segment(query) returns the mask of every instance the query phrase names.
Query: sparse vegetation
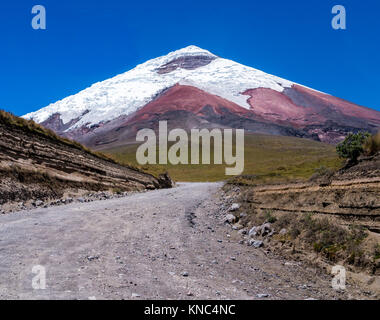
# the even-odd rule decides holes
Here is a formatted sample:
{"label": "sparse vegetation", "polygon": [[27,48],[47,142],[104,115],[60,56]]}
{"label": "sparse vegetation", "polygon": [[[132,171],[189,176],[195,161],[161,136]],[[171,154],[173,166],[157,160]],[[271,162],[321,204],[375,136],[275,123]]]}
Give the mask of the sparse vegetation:
{"label": "sparse vegetation", "polygon": [[285,214],[278,218],[274,223],[274,227],[278,230],[284,228],[288,229],[288,235],[292,241],[297,241],[304,244],[312,250],[319,253],[330,261],[335,262],[341,259],[345,260],[350,264],[362,266],[370,261],[364,258],[362,245],[363,241],[367,237],[367,233],[364,228],[354,225],[347,228],[340,225],[326,217],[320,217],[312,213],[297,215]]}
{"label": "sparse vegetation", "polygon": [[118,187],[113,187],[115,188],[112,188],[111,192],[115,194],[123,194],[121,193],[125,190],[122,190],[122,189]]}
{"label": "sparse vegetation", "polygon": [[365,141],[364,146],[364,150],[367,155],[371,156],[375,154],[380,151],[380,131],[376,134],[371,136]]}
{"label": "sparse vegetation", "polygon": [[310,180],[317,180],[323,178],[330,179],[333,175],[335,172],[332,168],[328,168],[324,166],[322,166],[320,167],[315,169],[314,173],[311,177]]}
{"label": "sparse vegetation", "polygon": [[374,247],[374,254],[373,254],[374,256],[374,260],[380,259],[380,245],[378,242]]}
{"label": "sparse vegetation", "polygon": [[268,210],[268,211],[265,212],[265,214],[266,222],[273,223],[274,223],[278,220],[277,219],[276,217],[272,215],[272,212]]}

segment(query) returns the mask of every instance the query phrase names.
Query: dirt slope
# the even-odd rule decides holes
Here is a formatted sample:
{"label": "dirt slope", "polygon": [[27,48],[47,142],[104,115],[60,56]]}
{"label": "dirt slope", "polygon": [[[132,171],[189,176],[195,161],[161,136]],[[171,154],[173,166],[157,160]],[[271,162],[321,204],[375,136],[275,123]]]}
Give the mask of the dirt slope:
{"label": "dirt slope", "polygon": [[362,158],[358,164],[349,168],[342,169],[330,177],[323,176],[317,179],[305,183],[274,185],[259,186],[252,188],[253,203],[256,208],[260,210],[272,210],[288,212],[303,212],[316,213],[336,216],[346,223],[350,223],[354,221],[374,232],[380,233],[380,153],[374,156],[367,158]]}
{"label": "dirt slope", "polygon": [[30,122],[2,112],[0,118],[0,204],[10,201],[21,201],[32,199],[60,198],[67,189],[78,190],[90,190],[95,191],[115,189],[123,191],[151,189],[164,187],[168,187],[168,182],[165,178],[159,179],[130,167],[122,166],[102,156],[93,153],[76,143],[59,138],[52,133]]}

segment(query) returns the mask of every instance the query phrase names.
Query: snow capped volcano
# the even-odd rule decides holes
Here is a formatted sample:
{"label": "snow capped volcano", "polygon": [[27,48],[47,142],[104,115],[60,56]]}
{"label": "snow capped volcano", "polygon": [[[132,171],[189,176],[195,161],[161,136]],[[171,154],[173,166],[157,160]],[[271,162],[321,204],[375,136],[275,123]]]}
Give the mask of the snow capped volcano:
{"label": "snow capped volcano", "polygon": [[[202,121],[215,122],[215,117],[206,119],[200,109],[209,105],[213,106],[213,112],[219,115],[229,109],[235,115],[237,108],[242,109],[239,115],[243,120],[233,126],[242,126],[247,120],[261,123],[268,128],[264,133],[287,134],[292,135],[292,129],[296,128],[296,135],[323,139],[325,132],[318,126],[327,122],[338,125],[337,136],[342,136],[340,125],[346,125],[353,128],[373,129],[380,125],[380,112],[354,105],[350,103],[296,84],[292,82],[217,56],[208,51],[195,46],[190,46],[146,62],[129,71],[104,81],[96,83],[82,91],[34,112],[26,114],[25,118],[34,120],[64,135],[86,143],[86,135],[96,135],[98,128],[108,127],[115,131],[115,126],[128,126],[128,121],[144,118],[144,108],[149,105],[150,115],[162,106],[159,101],[165,101],[165,112],[182,110],[191,113],[194,108],[198,111],[197,117],[203,117]],[[162,98],[169,93],[172,100]],[[299,128],[308,127],[306,131],[299,132]],[[182,105],[185,100],[192,101],[187,105]],[[170,90],[177,85],[175,94]],[[225,121],[224,126],[232,125]],[[202,95],[201,102],[196,99]],[[279,130],[277,126],[282,126],[283,130]],[[316,126],[312,132],[310,126]],[[151,109],[154,101],[155,109]],[[188,95],[192,95],[191,100]]]}
{"label": "snow capped volcano", "polygon": [[266,74],[258,70],[225,59],[219,58],[208,51],[194,46],[191,46],[172,52],[165,56],[150,60],[129,71],[104,81],[96,83],[83,91],[52,104],[38,111],[27,114],[24,117],[40,123],[46,120],[54,113],[60,113],[64,125],[75,118],[82,117],[79,121],[72,125],[67,130],[84,125],[88,126],[113,119],[118,116],[131,114],[149,102],[163,90],[177,84],[191,85],[234,102],[248,109],[251,108],[247,102],[248,97],[240,94],[246,90],[259,87],[270,88],[277,91],[282,92],[285,87],[291,87],[292,83],[277,77]]}

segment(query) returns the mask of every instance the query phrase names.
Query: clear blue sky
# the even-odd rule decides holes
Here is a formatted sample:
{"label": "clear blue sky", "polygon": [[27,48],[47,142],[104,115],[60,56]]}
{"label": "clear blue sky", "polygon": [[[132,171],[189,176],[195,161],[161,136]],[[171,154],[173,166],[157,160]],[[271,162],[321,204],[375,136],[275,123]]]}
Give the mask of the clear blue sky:
{"label": "clear blue sky", "polygon": [[[79,0],[75,1],[39,0],[22,0],[18,1],[3,1],[0,8],[0,107],[19,115],[36,110],[71,94],[75,94],[95,82],[103,80],[133,68],[137,64],[191,44],[207,49],[218,55],[337,96],[380,111],[380,0],[309,0],[305,1],[289,0],[209,1],[205,0],[177,1]],[[347,30],[333,30],[331,26],[331,9],[336,4],[345,5],[347,12]],[[33,30],[30,23],[32,18],[31,9],[36,4],[45,5],[47,13],[47,30]]]}

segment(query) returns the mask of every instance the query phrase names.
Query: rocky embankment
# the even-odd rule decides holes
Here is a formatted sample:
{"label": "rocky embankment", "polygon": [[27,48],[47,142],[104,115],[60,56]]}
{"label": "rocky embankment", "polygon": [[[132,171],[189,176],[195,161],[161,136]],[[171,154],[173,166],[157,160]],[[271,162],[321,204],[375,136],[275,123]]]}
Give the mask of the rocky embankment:
{"label": "rocky embankment", "polygon": [[157,178],[151,175],[130,167],[121,165],[101,155],[91,152],[75,142],[59,138],[53,133],[35,124],[2,112],[0,118],[0,206],[10,202],[37,201],[47,202],[56,199],[60,199],[65,196],[69,198],[76,195],[81,196],[86,192],[93,192],[97,193],[106,191],[116,193],[170,187],[172,186],[172,181],[168,176],[164,175]]}
{"label": "rocky embankment", "polygon": [[268,251],[275,252],[298,261],[304,261],[323,268],[329,273],[333,265],[344,265],[349,273],[349,277],[367,286],[369,291],[380,293],[380,153],[374,156],[360,159],[358,164],[345,168],[335,173],[327,171],[304,183],[299,183],[278,185],[242,186],[227,185],[221,195],[224,203],[221,208],[224,215],[224,219],[239,236],[243,244]]}
{"label": "rocky embankment", "polygon": [[373,232],[380,233],[380,153],[374,156],[360,159],[358,164],[341,170],[335,173],[326,172],[305,183],[301,183],[274,185],[263,185],[250,188],[246,194],[246,198],[249,202],[254,210],[258,212],[264,212],[268,211],[288,213],[309,213],[336,217],[344,224],[350,224],[354,222],[359,225],[363,226]]}

